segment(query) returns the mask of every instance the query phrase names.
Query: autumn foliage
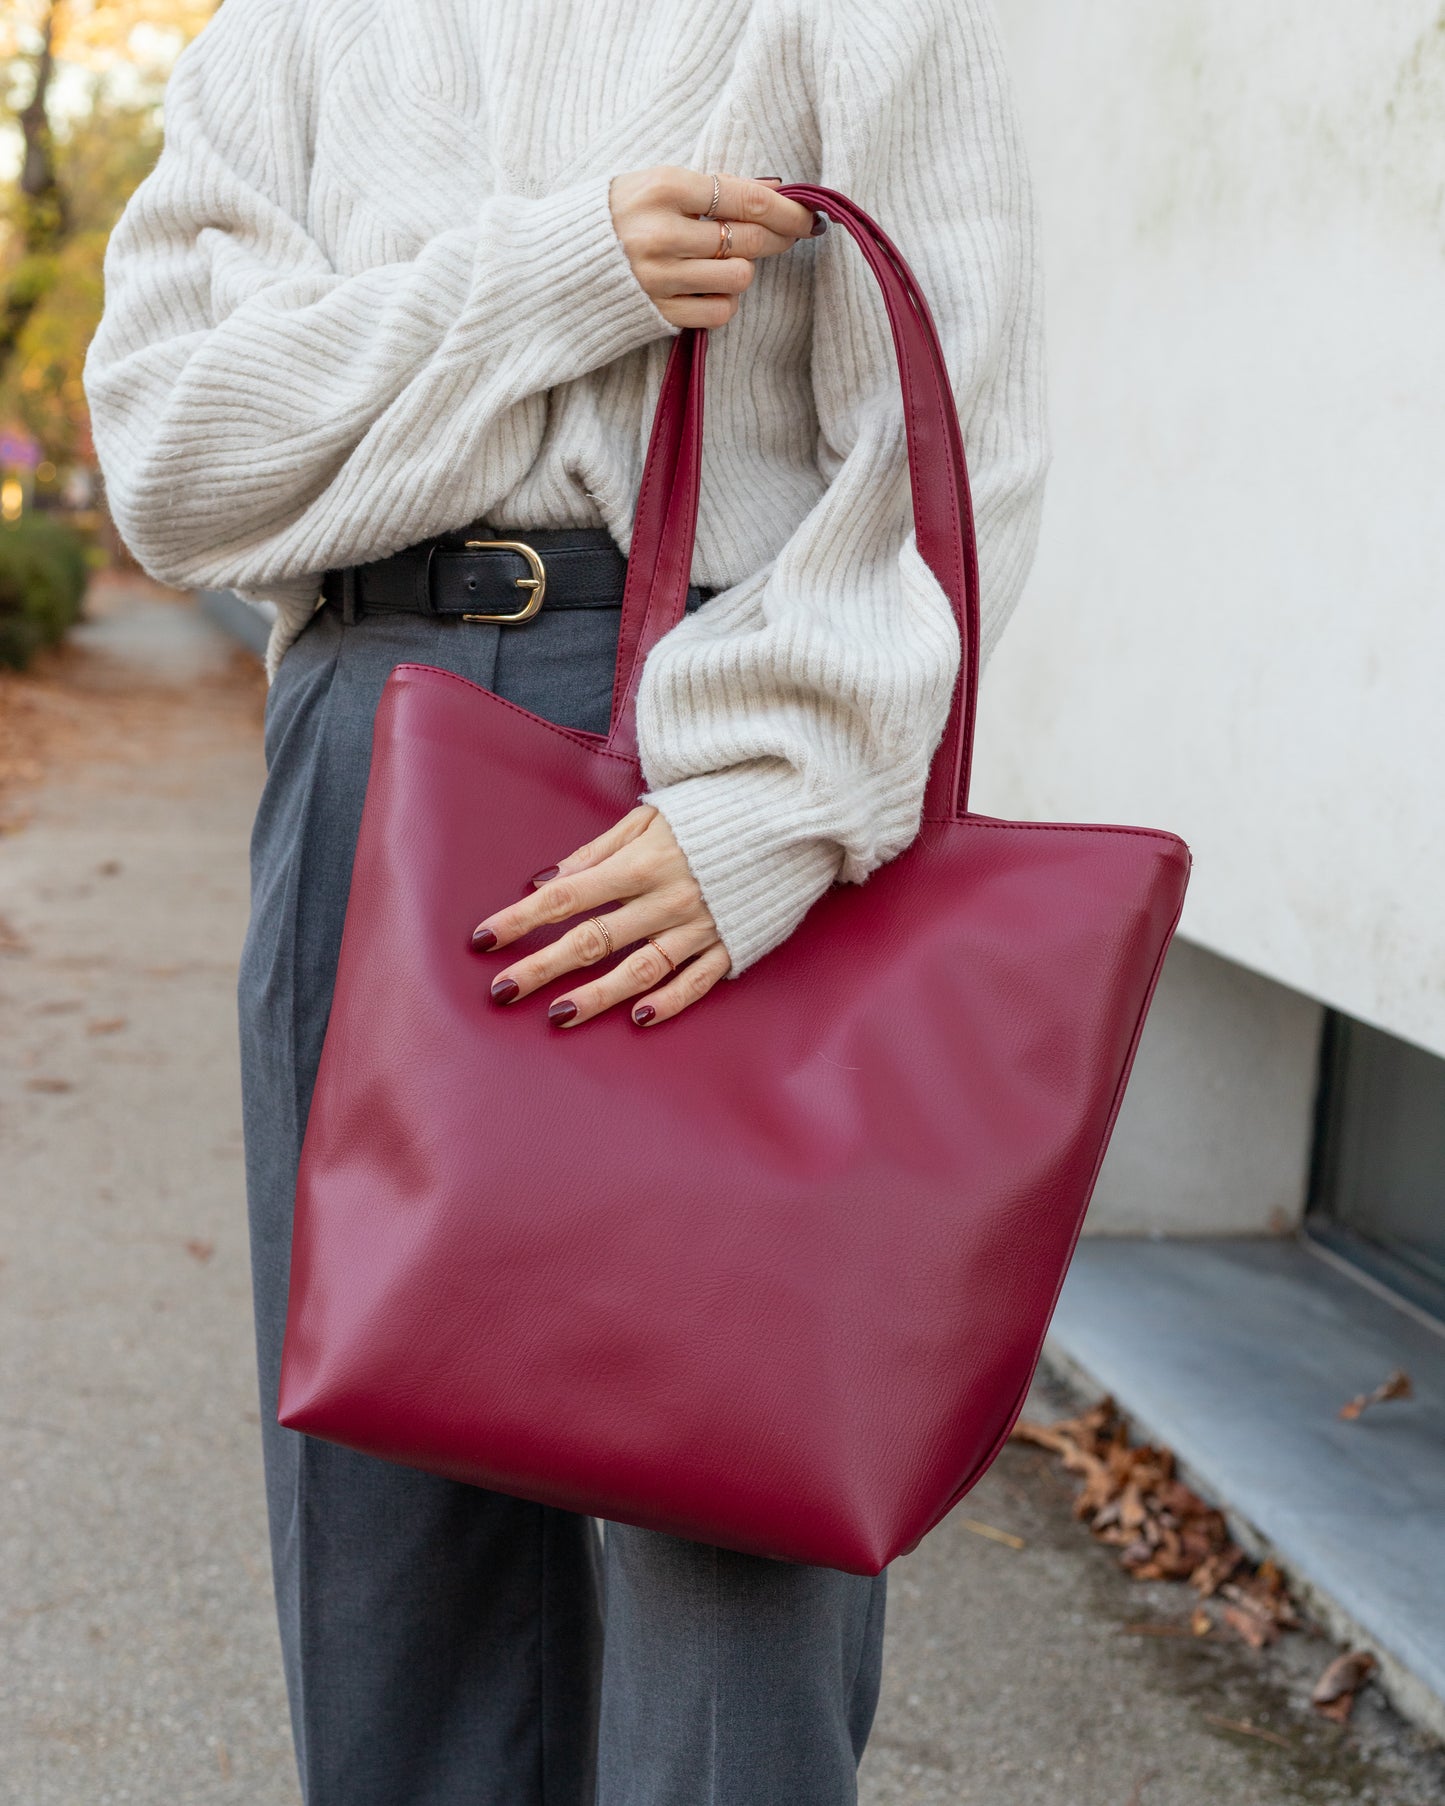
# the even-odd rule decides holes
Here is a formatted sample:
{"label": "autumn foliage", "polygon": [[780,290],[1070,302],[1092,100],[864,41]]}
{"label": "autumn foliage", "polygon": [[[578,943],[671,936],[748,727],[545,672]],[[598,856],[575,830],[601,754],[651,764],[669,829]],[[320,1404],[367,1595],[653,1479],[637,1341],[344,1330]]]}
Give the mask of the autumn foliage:
{"label": "autumn foliage", "polygon": [[3,169],[10,171],[0,189],[0,425],[22,429],[40,443],[48,467],[91,461],[90,440],[81,377],[85,350],[100,315],[102,261],[108,235],[128,197],[153,164],[160,142],[159,104],[166,76],[178,53],[214,11],[213,0],[9,0],[0,13],[0,92],[5,104]]}

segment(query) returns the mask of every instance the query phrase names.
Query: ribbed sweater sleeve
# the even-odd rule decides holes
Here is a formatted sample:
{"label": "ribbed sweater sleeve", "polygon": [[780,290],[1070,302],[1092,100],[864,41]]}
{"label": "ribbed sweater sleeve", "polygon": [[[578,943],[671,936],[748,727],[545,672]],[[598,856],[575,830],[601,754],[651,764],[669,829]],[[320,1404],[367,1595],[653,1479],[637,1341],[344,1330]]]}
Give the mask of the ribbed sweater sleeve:
{"label": "ribbed sweater sleeve", "polygon": [[[817,246],[812,365],[823,494],[773,560],[678,626],[650,654],[639,696],[639,736],[649,799],[663,812],[683,847],[738,974],[788,935],[833,880],[860,881],[916,837],[930,758],[943,730],[960,651],[948,601],[917,553],[912,530],[901,400],[886,315],[864,263],[841,229]],[[1029,181],[991,14],[983,0],[910,0],[909,5],[833,0],[819,12],[816,53],[824,184],[843,190],[884,223],[918,273],[937,319],[963,421],[976,507],[987,655],[1015,604],[1035,546],[1046,457],[1039,282]]]}
{"label": "ribbed sweater sleeve", "polygon": [[[590,174],[543,196],[489,195],[451,230],[409,244],[399,228],[385,257],[361,256],[354,272],[334,267],[309,229],[312,122],[323,79],[371,22],[372,0],[229,0],[180,60],[166,94],[165,150],[112,236],[105,265],[106,311],[86,364],[86,385],[112,510],[125,539],[151,574],[179,585],[230,585],[298,607],[316,593],[320,573],[334,565],[361,562],[483,514],[523,478],[534,456],[548,390],[674,331],[636,280],[611,223],[608,173]],[[319,190],[332,208],[347,204],[334,183]],[[397,104],[383,91],[370,98],[377,110]],[[330,241],[344,238],[343,222],[331,221]]]}

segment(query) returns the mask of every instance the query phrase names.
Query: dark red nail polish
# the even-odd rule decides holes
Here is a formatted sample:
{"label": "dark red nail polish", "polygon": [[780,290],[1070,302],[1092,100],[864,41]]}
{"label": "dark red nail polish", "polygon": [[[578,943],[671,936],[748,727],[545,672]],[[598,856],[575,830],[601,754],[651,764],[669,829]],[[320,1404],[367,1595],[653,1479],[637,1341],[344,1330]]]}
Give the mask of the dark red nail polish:
{"label": "dark red nail polish", "polygon": [[483,952],[493,949],[497,944],[497,935],[489,928],[480,925],[473,932],[471,939],[472,948],[476,951]]}
{"label": "dark red nail polish", "polygon": [[577,1007],[575,1003],[566,999],[559,999],[549,1005],[547,1014],[550,1021],[558,1025],[564,1024],[577,1015]]}
{"label": "dark red nail polish", "polygon": [[820,236],[828,230],[829,224],[828,217],[824,213],[815,211],[810,236]]}
{"label": "dark red nail polish", "polygon": [[507,1003],[513,1000],[519,993],[519,986],[516,980],[509,977],[504,977],[496,980],[491,987],[491,995],[494,1001],[501,1003]]}
{"label": "dark red nail polish", "polygon": [[644,1003],[633,1010],[633,1020],[639,1024],[645,1024],[653,1019],[656,1015],[655,1007]]}
{"label": "dark red nail polish", "polygon": [[553,865],[535,872],[530,879],[531,884],[537,885],[547,882],[559,874],[559,866]]}

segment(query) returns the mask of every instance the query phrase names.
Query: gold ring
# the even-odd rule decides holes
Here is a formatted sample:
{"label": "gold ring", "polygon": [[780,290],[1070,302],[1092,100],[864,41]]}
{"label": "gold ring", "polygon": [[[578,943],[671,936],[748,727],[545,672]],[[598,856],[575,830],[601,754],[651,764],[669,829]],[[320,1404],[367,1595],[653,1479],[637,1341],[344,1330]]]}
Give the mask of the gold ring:
{"label": "gold ring", "polygon": [[714,173],[711,178],[713,186],[712,198],[709,207],[701,217],[706,218],[715,218],[717,208],[720,202],[720,177]]}
{"label": "gold ring", "polygon": [[731,221],[719,221],[720,229],[720,241],[718,250],[713,254],[714,260],[725,259],[731,255],[733,234]]}
{"label": "gold ring", "polygon": [[613,937],[605,919],[596,917],[587,919],[600,930],[606,944],[606,953],[604,957],[610,956],[616,951]]}
{"label": "gold ring", "polygon": [[667,962],[669,967],[669,976],[677,970],[677,964],[653,937],[646,937],[647,944],[652,945]]}

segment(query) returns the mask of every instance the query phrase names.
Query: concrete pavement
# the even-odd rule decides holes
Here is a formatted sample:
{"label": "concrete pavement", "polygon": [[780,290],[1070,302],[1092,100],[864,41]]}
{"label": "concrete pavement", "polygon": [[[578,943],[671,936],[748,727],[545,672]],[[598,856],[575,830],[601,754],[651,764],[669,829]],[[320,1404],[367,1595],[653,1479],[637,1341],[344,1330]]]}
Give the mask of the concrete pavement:
{"label": "concrete pavement", "polygon": [[[9,1806],[297,1806],[268,1586],[249,1320],[232,990],[246,907],[245,840],[261,775],[259,674],[187,605],[139,587],[112,589],[59,670],[35,685],[44,774],[0,811],[29,821],[0,838],[0,1410],[7,1509],[0,1521],[0,1801]],[[862,1783],[863,1806],[1416,1806],[1445,1797],[1441,1759],[1367,1695],[1344,1731],[1313,1717],[1305,1700],[1331,1649],[1301,1635],[1266,1653],[1182,1634],[1192,1599],[1127,1580],[1069,1516],[1067,1487],[1039,1451],[1014,1446],[963,1508],[893,1573],[886,1691]],[[968,1527],[971,1519],[1024,1540],[1018,1549]]]}

